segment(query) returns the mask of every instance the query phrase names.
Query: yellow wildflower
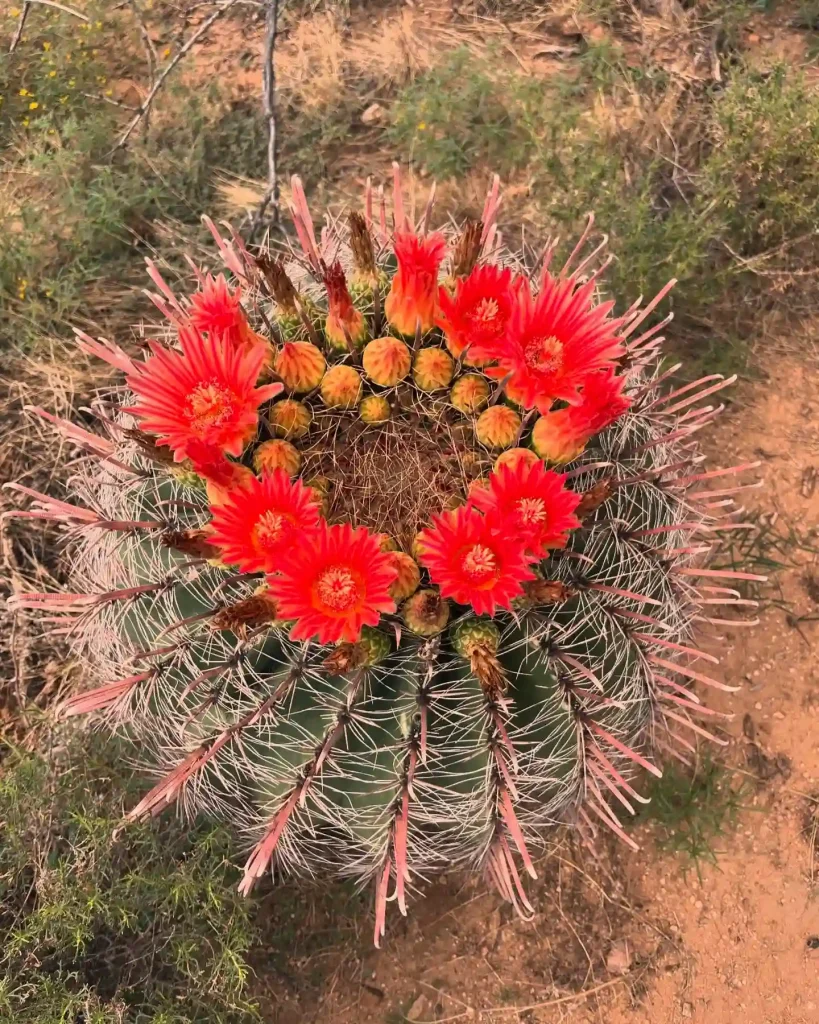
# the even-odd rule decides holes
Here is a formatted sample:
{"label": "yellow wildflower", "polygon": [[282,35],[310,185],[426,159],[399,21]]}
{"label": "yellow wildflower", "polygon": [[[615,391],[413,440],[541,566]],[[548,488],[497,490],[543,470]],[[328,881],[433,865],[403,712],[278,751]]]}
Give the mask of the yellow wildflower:
{"label": "yellow wildflower", "polygon": [[22,98],[29,95],[29,91],[27,89],[23,88],[19,90],[19,94]]}
{"label": "yellow wildflower", "polygon": [[37,101],[33,101],[29,103],[28,109],[31,110],[35,110],[39,108],[39,104]]}

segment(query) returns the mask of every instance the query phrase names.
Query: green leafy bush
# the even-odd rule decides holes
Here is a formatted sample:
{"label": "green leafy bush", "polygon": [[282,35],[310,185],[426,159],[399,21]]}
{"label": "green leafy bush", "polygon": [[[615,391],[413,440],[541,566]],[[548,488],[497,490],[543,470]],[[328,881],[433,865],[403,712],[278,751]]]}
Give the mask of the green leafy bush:
{"label": "green leafy bush", "polygon": [[124,149],[115,149],[117,139],[132,112],[118,105],[109,83],[116,77],[130,78],[129,61],[139,60],[140,42],[136,38],[112,55],[110,48],[113,33],[125,31],[115,12],[100,10],[96,21],[90,4],[91,21],[87,24],[50,9],[39,9],[29,17],[27,41],[0,64],[0,168],[5,184],[0,201],[0,227],[4,240],[0,257],[0,343],[33,344],[49,333],[60,333],[88,316],[104,323],[114,305],[129,323],[139,312],[111,301],[124,285],[142,280],[144,259],[161,240],[160,223],[173,219],[198,234],[200,214],[213,206],[215,171],[226,166],[236,175],[265,176],[265,125],[255,104],[230,102],[216,80],[197,90],[171,78],[152,116],[149,135],[140,127]]}
{"label": "green leafy bush", "polygon": [[227,860],[228,838],[220,828],[202,824],[191,829],[171,822],[130,827],[119,837],[123,801],[133,802],[132,786],[120,746],[103,744],[85,735],[73,740],[52,764],[39,755],[12,751],[3,763],[0,791],[0,1020],[22,1024],[228,1024],[256,1020],[256,1012],[245,993],[249,970],[245,957],[255,935],[250,904],[236,892],[237,877]]}
{"label": "green leafy bush", "polygon": [[490,164],[501,172],[524,165],[535,147],[529,119],[539,96],[536,85],[513,79],[513,89],[508,90],[489,74],[488,64],[478,60],[464,47],[448,52],[440,63],[419,76],[400,91],[393,108],[388,138],[433,176],[440,178],[461,176],[479,164]]}
{"label": "green leafy bush", "polygon": [[[789,74],[782,65],[769,74],[746,70],[735,75],[722,95],[714,102],[712,131],[713,151],[703,166],[702,203],[713,205],[715,218],[744,258],[784,245],[790,245],[803,236],[815,236],[819,217],[819,93],[799,74]],[[815,242],[810,251],[817,252]]]}

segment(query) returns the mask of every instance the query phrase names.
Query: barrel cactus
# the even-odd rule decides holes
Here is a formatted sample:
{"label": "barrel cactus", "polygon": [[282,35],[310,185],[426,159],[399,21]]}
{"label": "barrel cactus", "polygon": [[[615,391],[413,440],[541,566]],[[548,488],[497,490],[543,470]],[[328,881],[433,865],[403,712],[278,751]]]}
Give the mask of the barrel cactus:
{"label": "barrel cactus", "polygon": [[125,379],[91,405],[100,427],[94,432],[36,409],[81,451],[64,501],[12,484],[34,504],[17,515],[57,520],[66,527],[73,585],[68,592],[19,595],[17,607],[44,610],[66,631],[100,684],[67,699],[64,716],[93,712],[129,737],[160,779],[130,813],[138,819],[177,803],[189,814],[204,811],[232,824],[250,848],[241,888],[248,893],[263,873],[343,875],[374,886],[376,944],[383,935],[388,901],[406,913],[408,895],[436,871],[454,866],[478,868],[524,916],[533,912],[521,878],[536,875],[532,852],[558,825],[574,825],[589,842],[603,826],[634,847],[616,812],[634,813],[636,769],[661,774],[652,759],[658,749],[684,758],[698,735],[721,741],[699,722],[710,713],[691,686],[726,687],[698,664],[717,660],[691,646],[696,621],[716,622],[710,606],[746,604],[727,578],[749,575],[703,567],[716,531],[745,527],[733,519],[733,469],[703,471],[693,437],[720,409],[702,402],[731,382],[716,374],[668,393],[657,363],[663,323],[654,312],[669,290],[618,315],[598,294],[602,247],[589,245],[592,222],[559,271],[550,269],[556,244],[535,255],[507,250],[497,230],[498,181],[491,182],[481,220],[431,232],[432,198],[417,223],[407,213],[396,167],[390,220],[383,194],[367,186],[362,213],[332,216],[317,238],[301,185],[293,179],[291,208],[300,246],[280,253],[223,236],[207,218],[229,278],[194,270],[194,294],[179,299],[150,261],[154,303],[164,316],[144,359],[77,331],[80,350],[108,361]]}

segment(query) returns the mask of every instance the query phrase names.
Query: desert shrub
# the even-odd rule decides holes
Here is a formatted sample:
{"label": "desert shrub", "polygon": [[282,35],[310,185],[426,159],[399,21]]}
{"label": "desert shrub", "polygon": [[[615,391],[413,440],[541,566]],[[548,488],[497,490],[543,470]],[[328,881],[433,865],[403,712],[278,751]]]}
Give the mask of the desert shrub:
{"label": "desert shrub", "polygon": [[[131,112],[115,105],[111,83],[117,74],[128,76],[128,60],[141,59],[138,39],[111,54],[113,34],[123,31],[116,14],[88,5],[92,20],[87,24],[55,11],[30,16],[28,34],[13,56],[0,63],[0,171],[4,184],[0,207],[0,227],[5,241],[0,251],[0,344],[30,345],[50,333],[62,333],[68,324],[89,317],[105,321],[122,284],[142,274],[143,259],[160,242],[160,223],[178,220],[196,234],[201,213],[212,205],[216,170],[226,167],[237,175],[257,176],[265,174],[265,127],[256,105],[229,101],[219,81],[195,89],[181,81],[169,82],[147,135],[140,129],[123,150],[115,150],[116,140]],[[120,307],[124,317],[134,319],[136,309]]]}
{"label": "desert shrub", "polygon": [[131,827],[120,837],[122,801],[134,790],[121,746],[85,737],[70,742],[54,762],[38,754],[11,751],[4,761],[0,784],[0,1018],[13,1024],[132,1024],[230,1024],[255,1020],[255,1010],[245,992],[249,971],[245,956],[254,936],[250,904],[237,895],[235,873],[227,862],[228,837],[216,826],[203,824],[190,828],[171,823]]}
{"label": "desert shrub", "polygon": [[489,64],[478,60],[464,47],[447,53],[440,62],[400,90],[395,102],[387,138],[435,177],[444,178],[462,175],[479,163],[490,164],[502,172],[524,165],[534,146],[529,120],[538,97],[538,88],[514,81],[510,90],[489,73]]}
{"label": "desert shrub", "polygon": [[819,160],[819,96],[802,75],[791,75],[783,65],[768,74],[744,69],[733,77],[725,91],[714,102],[712,127],[713,149],[702,169],[701,205],[712,205],[714,219],[743,257],[750,257],[780,246],[789,246],[805,235],[814,237],[819,216],[819,179],[815,171]]}

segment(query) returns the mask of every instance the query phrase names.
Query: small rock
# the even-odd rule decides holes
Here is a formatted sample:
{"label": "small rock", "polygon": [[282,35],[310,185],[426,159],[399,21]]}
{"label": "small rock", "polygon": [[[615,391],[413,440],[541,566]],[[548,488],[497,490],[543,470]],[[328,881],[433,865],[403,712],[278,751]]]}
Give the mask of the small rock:
{"label": "small rock", "polygon": [[367,125],[380,123],[384,119],[385,111],[384,107],[377,103],[373,103],[367,107],[361,115],[360,119],[363,124]]}
{"label": "small rock", "polygon": [[760,36],[756,33],[750,33],[747,37],[747,43],[754,45],[760,43]]}
{"label": "small rock", "polygon": [[693,1005],[687,1002],[682,1005],[681,1012],[681,1016],[685,1019],[691,1019],[693,1016]]}
{"label": "small rock", "polygon": [[428,1004],[426,996],[422,994],[414,1001],[405,1015],[406,1019],[412,1022],[417,1021],[423,1017],[426,1013]]}
{"label": "small rock", "polygon": [[486,943],[490,950],[494,951],[497,947],[502,921],[500,910],[496,908],[489,916],[487,920],[487,930]]}
{"label": "small rock", "polygon": [[610,974],[619,975],[623,975],[627,974],[631,966],[631,956],[628,945],[625,941],[619,941],[614,943],[606,959],[606,969]]}

